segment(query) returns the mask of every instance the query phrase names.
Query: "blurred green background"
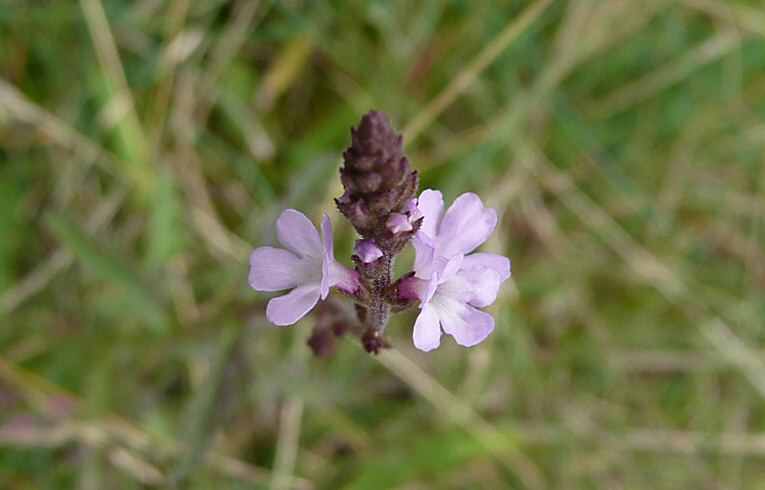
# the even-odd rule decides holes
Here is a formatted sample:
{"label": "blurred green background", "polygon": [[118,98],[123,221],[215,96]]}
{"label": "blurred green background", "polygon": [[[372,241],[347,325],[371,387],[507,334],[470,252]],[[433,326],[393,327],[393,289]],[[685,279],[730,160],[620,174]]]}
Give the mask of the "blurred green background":
{"label": "blurred green background", "polygon": [[[60,0],[3,0],[0,10],[0,485],[2,489],[265,488],[330,489],[765,488],[765,122],[765,5],[759,0],[384,1]],[[318,218],[341,192],[336,174],[352,126],[371,108],[385,111],[405,137],[408,155],[426,187],[441,188],[449,201],[466,190],[477,192],[501,214],[499,229],[484,248],[511,256],[514,276],[491,309],[498,326],[488,341],[468,350],[445,338],[439,350],[424,355],[411,346],[413,312],[397,316],[387,330],[395,349],[370,357],[353,341],[342,342],[332,360],[314,359],[305,345],[312,319],[285,330],[264,320],[266,296],[246,286],[248,252],[275,239],[274,218],[288,206]],[[354,238],[348,225],[336,220],[337,257],[345,263]]]}

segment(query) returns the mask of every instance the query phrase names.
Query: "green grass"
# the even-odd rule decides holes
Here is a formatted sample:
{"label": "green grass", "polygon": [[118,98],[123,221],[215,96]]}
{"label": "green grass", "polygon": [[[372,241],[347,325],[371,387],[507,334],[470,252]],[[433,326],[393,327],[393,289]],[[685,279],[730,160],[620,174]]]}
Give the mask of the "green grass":
{"label": "green grass", "polygon": [[[765,165],[765,8],[758,0],[382,1],[225,1],[9,0],[0,14],[0,489],[121,488],[403,488],[762,488],[765,484]],[[331,198],[341,193],[336,171],[352,125],[371,108],[385,111],[406,137],[407,153],[426,187],[442,188],[448,199],[475,190],[500,211],[500,227],[485,248],[511,256],[514,275],[492,308],[498,327],[487,342],[466,351],[445,337],[441,349],[424,355],[410,344],[414,313],[398,315],[387,330],[395,349],[373,358],[352,341],[342,342],[332,360],[313,359],[305,343],[312,327],[310,316],[289,330],[273,326],[263,317],[267,296],[246,285],[248,251],[275,240],[274,219],[285,207],[296,207],[315,219],[333,208]],[[353,243],[352,228],[336,219],[336,246],[344,262]]]}

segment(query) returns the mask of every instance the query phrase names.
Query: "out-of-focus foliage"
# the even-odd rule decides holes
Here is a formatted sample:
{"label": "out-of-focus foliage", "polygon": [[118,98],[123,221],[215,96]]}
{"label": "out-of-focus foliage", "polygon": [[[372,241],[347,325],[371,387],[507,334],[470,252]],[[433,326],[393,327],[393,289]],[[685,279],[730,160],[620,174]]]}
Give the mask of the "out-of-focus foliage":
{"label": "out-of-focus foliage", "polygon": [[[765,329],[765,7],[756,0],[384,1],[6,0],[0,8],[0,483],[2,488],[270,488],[762,488],[765,455]],[[424,355],[411,347],[412,314],[400,315],[388,328],[395,349],[373,358],[349,340],[330,361],[311,359],[306,344],[311,318],[285,330],[264,321],[266,296],[245,284],[249,250],[275,241],[273,221],[283,208],[295,207],[317,219],[339,193],[337,170],[352,125],[371,107],[385,111],[405,136],[408,154],[425,187],[441,188],[449,200],[465,191],[477,192],[501,213],[499,229],[487,248],[512,257],[514,276],[492,308],[498,326],[489,341],[466,351],[445,338],[441,349]],[[336,221],[338,258],[345,260],[354,241],[349,225]]]}

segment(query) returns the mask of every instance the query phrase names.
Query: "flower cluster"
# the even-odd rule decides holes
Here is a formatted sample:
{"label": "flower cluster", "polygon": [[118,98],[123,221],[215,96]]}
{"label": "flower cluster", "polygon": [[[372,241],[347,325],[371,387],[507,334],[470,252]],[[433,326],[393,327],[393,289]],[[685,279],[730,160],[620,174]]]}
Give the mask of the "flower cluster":
{"label": "flower cluster", "polygon": [[[358,336],[367,352],[376,353],[389,346],[383,333],[391,314],[420,304],[413,332],[414,345],[425,352],[439,347],[442,332],[449,334],[461,346],[472,346],[484,340],[494,329],[493,317],[479,308],[489,306],[496,298],[501,284],[510,277],[510,260],[498,254],[474,252],[494,231],[498,218],[495,209],[487,208],[476,194],[466,193],[458,197],[445,212],[442,193],[426,189],[417,199],[418,175],[403,154],[403,138],[394,131],[385,115],[372,111],[362,118],[358,128],[351,130],[352,144],[343,154],[344,162],[340,172],[345,193],[334,202],[360,235],[351,258],[356,267],[350,269],[335,260],[331,220],[325,213],[321,223],[322,237],[306,215],[292,209],[285,210],[276,221],[277,238],[284,248],[260,247],[250,257],[249,284],[258,291],[292,291],[269,301],[266,311],[267,318],[277,325],[292,325],[319,304],[313,333],[308,343],[316,355],[327,356],[333,352],[335,339],[348,333]],[[415,262],[411,272],[394,282],[393,265],[397,257],[409,242],[415,249]],[[353,314],[339,303],[327,301],[330,288],[335,288],[356,304]]]}

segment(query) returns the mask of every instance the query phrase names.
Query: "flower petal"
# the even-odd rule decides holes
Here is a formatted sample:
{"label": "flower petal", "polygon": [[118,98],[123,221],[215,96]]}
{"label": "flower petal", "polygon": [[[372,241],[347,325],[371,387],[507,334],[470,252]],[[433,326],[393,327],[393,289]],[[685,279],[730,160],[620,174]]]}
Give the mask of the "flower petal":
{"label": "flower petal", "polygon": [[266,311],[267,318],[273,323],[281,326],[292,325],[308,313],[317,303],[321,294],[320,286],[313,284],[308,286],[298,287],[286,295],[275,298],[269,301]]}
{"label": "flower petal", "polygon": [[445,284],[441,288],[439,294],[447,295],[462,303],[468,303],[474,306],[481,307],[487,306],[491,304],[495,301],[501,285],[501,278],[498,272],[493,269],[487,268],[473,268],[469,269],[463,269]]}
{"label": "flower petal", "polygon": [[412,238],[411,242],[415,250],[415,260],[414,269],[416,276],[422,279],[429,279],[434,269],[434,257],[435,249],[427,243],[422,235],[418,234]]}
{"label": "flower petal", "polygon": [[459,270],[464,256],[459,252],[451,257],[435,256],[435,249],[426,242],[428,236],[420,235],[416,235],[411,241],[415,249],[415,260],[414,269],[416,277],[423,279],[430,279],[434,274],[438,274],[438,283],[445,282]]}
{"label": "flower petal", "polygon": [[317,271],[312,271],[308,260],[300,258],[291,252],[283,249],[271,247],[262,247],[254,250],[250,257],[250,269],[248,277],[249,284],[255,289],[261,291],[276,291],[293,288],[310,282],[318,277]]}
{"label": "flower petal", "polygon": [[475,193],[465,193],[457,198],[447,211],[441,223],[437,240],[437,255],[448,257],[452,256],[459,252],[467,254],[483,243],[495,229],[497,222],[497,214],[496,210],[484,207],[480,198]]}
{"label": "flower petal", "polygon": [[322,256],[323,260],[322,265],[321,299],[325,299],[327,297],[329,290],[334,284],[332,284],[332,270],[335,264],[334,253],[334,243],[332,223],[328,215],[324,212],[321,225],[323,242],[322,245]]}
{"label": "flower petal", "polygon": [[[439,276],[437,281],[440,283],[446,282],[460,270],[464,257],[462,253],[457,253],[446,261],[438,261],[439,268],[437,271]],[[441,260],[441,257],[437,258]]]}
{"label": "flower petal", "polygon": [[417,206],[425,218],[419,231],[433,238],[437,236],[438,230],[438,226],[440,222],[444,207],[444,201],[441,192],[436,190],[428,189],[423,191],[418,199]]}
{"label": "flower petal", "polygon": [[332,222],[329,216],[324,212],[323,215],[321,226],[323,241],[322,245],[323,245],[322,249],[325,257],[334,257],[334,250],[333,227]]}
{"label": "flower petal", "polygon": [[435,293],[437,289],[438,285],[438,275],[435,271],[431,277],[431,278],[426,284],[422,292],[423,296],[420,297],[421,303],[426,304],[431,300]]}
{"label": "flower petal", "polygon": [[491,268],[499,273],[501,281],[503,282],[511,276],[511,261],[506,257],[498,254],[490,253],[475,253],[464,257],[462,265],[462,269],[474,268],[478,267]]}
{"label": "flower petal", "polygon": [[438,317],[434,308],[429,305],[425,305],[417,318],[414,326],[413,335],[413,339],[415,347],[423,351],[430,351],[436,348],[440,345],[441,330]]}
{"label": "flower petal", "polygon": [[[362,287],[362,282],[359,273],[355,270],[351,269],[334,260],[328,270],[328,287],[336,287],[339,289],[352,294],[359,291]],[[322,290],[322,298],[323,300],[326,296]]]}
{"label": "flower petal", "polygon": [[448,307],[448,311],[444,311],[444,308],[439,308],[438,316],[444,331],[453,336],[456,342],[462,346],[469,347],[477,344],[484,340],[494,330],[494,320],[492,316],[471,306],[459,302],[455,302]]}
{"label": "flower petal", "polygon": [[301,256],[307,256],[321,259],[323,248],[318,232],[312,222],[302,213],[293,209],[286,209],[281,214],[277,220],[277,233],[279,241],[289,250]]}

